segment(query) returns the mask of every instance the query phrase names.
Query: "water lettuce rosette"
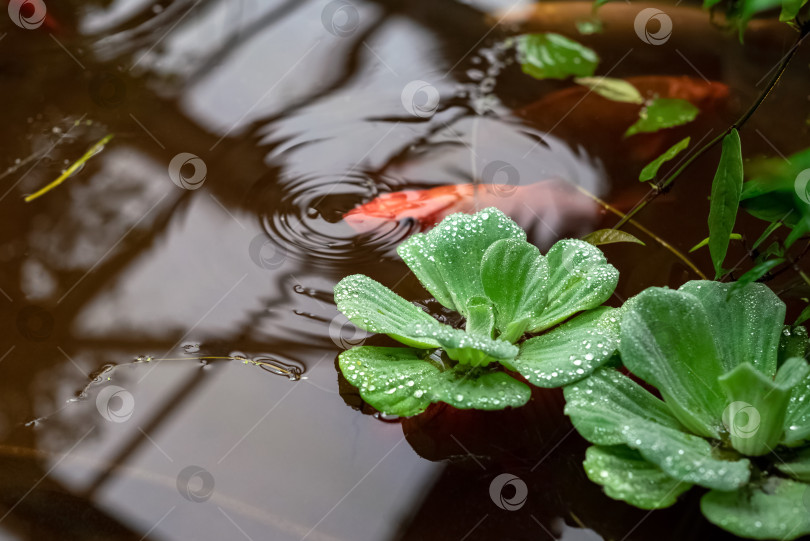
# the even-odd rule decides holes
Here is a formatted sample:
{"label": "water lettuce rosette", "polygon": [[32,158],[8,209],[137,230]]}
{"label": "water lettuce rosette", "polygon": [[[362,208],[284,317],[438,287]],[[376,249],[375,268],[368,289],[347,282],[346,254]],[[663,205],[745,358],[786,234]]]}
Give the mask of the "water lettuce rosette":
{"label": "water lettuce rosette", "polygon": [[337,307],[355,325],[370,332],[386,334],[408,347],[359,346],[340,353],[338,365],[346,379],[358,388],[363,399],[383,413],[408,417],[424,411],[431,403],[443,402],[458,408],[493,410],[524,405],[530,397],[530,388],[503,369],[517,372],[532,384],[543,387],[557,387],[577,381],[604,364],[615,354],[618,344],[618,309],[601,306],[613,293],[619,276],[599,249],[581,240],[566,239],[558,242],[544,255],[526,239],[526,232],[495,207],[471,215],[459,213],[448,216],[428,233],[414,235],[398,247],[398,253],[430,294],[442,305],[461,314],[465,321],[463,330],[442,323],[419,307],[364,274],[346,277],[334,287]]}
{"label": "water lettuce rosette", "polygon": [[731,284],[693,280],[677,290],[651,287],[626,303],[621,325],[620,357],[629,372],[659,392],[655,394],[615,368],[600,367],[587,379],[565,387],[566,411],[579,433],[594,445],[587,450],[584,465],[589,479],[603,486],[608,495],[646,510],[671,506],[681,494],[695,485],[709,490],[701,499],[701,510],[708,520],[741,537],[792,539],[810,532],[810,495],[810,368],[804,358],[808,344],[805,329],[785,326],[785,304],[766,286],[757,282],[733,289]]}

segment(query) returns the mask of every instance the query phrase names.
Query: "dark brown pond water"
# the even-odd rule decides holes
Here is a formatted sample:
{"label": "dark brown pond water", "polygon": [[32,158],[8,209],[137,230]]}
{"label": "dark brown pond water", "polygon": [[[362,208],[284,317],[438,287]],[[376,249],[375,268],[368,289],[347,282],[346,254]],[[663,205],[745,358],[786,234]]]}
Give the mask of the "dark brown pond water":
{"label": "dark brown pond water", "polygon": [[[393,250],[417,225],[407,221],[360,235],[342,221],[342,214],[384,192],[480,181],[490,163],[505,162],[516,185],[557,178],[580,186],[626,212],[647,190],[635,179],[643,163],[689,133],[695,141],[724,129],[761,91],[765,78],[794,40],[790,30],[773,25],[757,25],[742,44],[710,25],[704,13],[663,5],[675,23],[671,40],[656,47],[640,40],[631,26],[640,4],[607,7],[605,33],[578,37],[601,55],[600,73],[615,77],[682,76],[728,84],[728,97],[707,100],[698,121],[666,135],[623,140],[615,126],[628,120],[621,109],[592,98],[555,93],[571,84],[530,81],[497,45],[523,28],[554,29],[576,38],[575,23],[591,9],[583,4],[554,4],[539,22],[526,19],[522,3],[491,1],[300,0],[88,1],[47,0],[47,18],[26,29],[0,16],[0,95],[4,104],[0,153],[0,538],[11,540],[364,540],[720,539],[724,534],[700,518],[697,492],[669,510],[649,514],[608,499],[581,471],[585,445],[562,414],[559,392],[537,391],[529,406],[501,413],[464,412],[440,406],[404,423],[377,418],[339,376],[334,362],[341,349],[364,339],[337,314],[330,291],[341,276],[366,272],[411,300],[427,297]],[[785,156],[808,145],[808,51],[806,47],[743,134],[745,156]],[[717,155],[710,152],[637,220],[682,253],[706,236],[707,197]],[[632,226],[648,246],[616,245],[604,249],[622,277],[614,304],[650,285],[681,284],[699,276],[669,250]],[[595,206],[584,212],[573,199],[552,205],[541,198],[515,202],[507,191],[503,205],[535,209],[516,217],[543,249],[559,238],[614,225],[617,217]],[[64,184],[28,204],[22,198],[47,184],[108,133],[114,139]],[[525,484],[528,496],[518,510],[503,505],[493,480],[506,472]],[[808,294],[784,275],[772,284],[795,311],[794,299]],[[764,224],[747,218],[738,230],[755,239]],[[690,257],[703,273],[712,268],[706,252]]]}

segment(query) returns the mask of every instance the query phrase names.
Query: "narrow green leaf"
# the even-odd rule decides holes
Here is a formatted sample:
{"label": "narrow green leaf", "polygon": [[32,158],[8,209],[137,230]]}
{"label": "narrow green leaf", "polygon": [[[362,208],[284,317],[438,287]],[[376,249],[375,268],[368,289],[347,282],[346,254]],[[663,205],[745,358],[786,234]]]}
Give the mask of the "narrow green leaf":
{"label": "narrow green leaf", "polygon": [[437,226],[426,234],[415,234],[402,243],[397,249],[398,253],[428,291],[443,305],[468,317],[467,304],[473,297],[485,296],[480,274],[480,265],[485,252],[497,240],[511,238],[525,241],[526,233],[508,217],[496,208],[488,208],[472,215],[459,213],[448,216]]}
{"label": "narrow green leaf", "polygon": [[[701,241],[690,249],[689,252],[691,253],[699,249],[708,245],[710,239],[707,237]],[[729,235],[729,240],[742,240],[742,235],[734,233]]]}
{"label": "narrow green leaf", "polygon": [[709,217],[708,221],[710,236],[709,247],[715,270],[715,279],[719,278],[722,274],[722,264],[726,255],[731,234],[736,220],[737,210],[739,206],[743,179],[743,168],[740,138],[736,129],[733,130],[723,139],[721,157],[712,185]]}
{"label": "narrow green leaf", "polygon": [[757,249],[768,237],[780,227],[781,227],[782,223],[777,221],[770,224],[769,225],[762,234],[752,246],[751,249],[753,251]]}
{"label": "narrow green leaf", "polygon": [[531,321],[528,328],[529,332],[538,332],[558,324],[577,312],[594,308],[605,302],[613,293],[618,282],[618,271],[608,263],[602,251],[583,240],[563,239],[554,244],[546,256],[550,272],[547,304],[542,313]]}
{"label": "narrow green leaf", "polygon": [[729,295],[735,291],[758,280],[764,276],[770,271],[785,261],[785,258],[779,258],[764,261],[756,265],[740,277],[737,281],[732,283],[732,287],[729,290]]}
{"label": "narrow green leaf", "polygon": [[344,351],[339,355],[338,363],[344,377],[353,385],[358,388],[361,396],[365,401],[383,413],[405,417],[415,415],[424,411],[431,402],[429,398],[430,382],[440,374],[440,369],[424,359],[424,352],[407,348],[387,348],[367,346],[361,346]]}
{"label": "narrow green leaf", "polygon": [[639,176],[639,180],[643,182],[651,180],[655,177],[658,171],[663,164],[668,161],[671,160],[689,146],[691,138],[690,137],[686,137],[671,147],[643,168]]}
{"label": "narrow green leaf", "polygon": [[640,111],[639,118],[625,133],[625,138],[638,133],[655,132],[667,128],[673,127],[691,122],[699,112],[698,108],[686,100],[670,98],[657,98]]}
{"label": "narrow green leaf", "polygon": [[562,35],[553,33],[537,33],[518,36],[518,48],[523,72],[538,79],[564,79],[571,76],[586,77],[593,75],[599,60],[598,55],[592,50]]}
{"label": "narrow green leaf", "polygon": [[805,307],[797,318],[794,324],[799,325],[810,319],[810,305],[809,305]]}
{"label": "narrow green leaf", "polygon": [[626,242],[639,244],[643,246],[646,245],[641,240],[630,234],[620,230],[608,229],[601,229],[588,234],[581,239],[595,246],[615,243]]}
{"label": "narrow green leaf", "polygon": [[740,363],[749,362],[769,379],[776,374],[778,350],[784,322],[786,307],[774,292],[764,284],[758,283],[750,284],[732,292],[733,284],[705,281],[689,281],[678,290],[691,294],[699,300],[708,318],[710,332],[720,358],[724,373],[733,369]]}
{"label": "narrow green leaf", "polygon": [[810,532],[810,523],[805,503],[808,485],[787,479],[769,477],[763,485],[749,485],[733,492],[714,490],[704,495],[701,500],[701,509],[704,515],[709,521],[726,530],[741,537],[753,539],[777,539],[785,541],[795,539]]}
{"label": "narrow green leaf", "polygon": [[638,451],[646,460],[656,465],[666,474],[678,480],[720,490],[733,490],[748,482],[750,475],[750,463],[746,460],[726,460],[715,458],[712,446],[703,438],[682,431],[678,422],[669,412],[663,403],[627,377],[612,369],[600,368],[592,376],[564,388],[566,403],[565,410],[582,436],[593,443],[604,445],[623,444]]}
{"label": "narrow green leaf", "polygon": [[803,6],[807,4],[807,0],[782,0],[782,7],[779,20],[783,22],[789,22],[794,20]]}
{"label": "narrow green leaf", "polygon": [[588,88],[592,91],[609,100],[619,102],[642,104],[644,99],[638,90],[630,83],[622,79],[603,77],[580,77],[573,80],[577,83]]}
{"label": "narrow green leaf", "polygon": [[781,439],[788,402],[792,387],[810,371],[810,367],[801,359],[792,359],[782,367],[776,381],[767,377],[757,370],[749,363],[744,363],[719,378],[719,383],[725,392],[729,402],[723,413],[723,422],[728,433],[730,442],[735,449],[746,456],[759,456],[771,452]]}
{"label": "narrow green leaf", "polygon": [[519,373],[531,383],[539,387],[559,387],[574,382],[587,376],[610,359],[617,350],[619,339],[619,309],[601,307],[584,313],[541,335],[529,339],[521,344],[519,354],[515,359],[501,362],[508,368]]}
{"label": "narrow green leaf", "polygon": [[[543,310],[547,301],[547,291],[549,284],[549,268],[546,258],[542,256],[537,248],[524,240],[512,239],[504,239],[495,242],[487,249],[480,264],[481,272],[481,279],[485,293],[495,305],[495,325],[504,340],[515,341],[522,336],[531,318],[536,318]],[[511,323],[522,321],[521,328],[510,327]],[[506,336],[507,330],[512,332]]]}
{"label": "narrow green leaf", "polygon": [[637,452],[625,446],[591,446],[586,451],[586,458],[583,464],[587,475],[591,481],[604,487],[605,493],[611,498],[624,501],[640,509],[659,509],[669,507],[677,501],[678,496],[693,486],[692,484],[674,479],[666,474],[659,468],[646,460]]}
{"label": "narrow green leaf", "polygon": [[657,388],[675,417],[693,432],[705,437],[719,438],[721,416],[726,404],[722,391],[717,385],[717,378],[725,372],[711,332],[710,320],[699,299],[690,293],[660,288],[649,288],[633,298],[622,319],[620,352],[624,364],[636,375]]}

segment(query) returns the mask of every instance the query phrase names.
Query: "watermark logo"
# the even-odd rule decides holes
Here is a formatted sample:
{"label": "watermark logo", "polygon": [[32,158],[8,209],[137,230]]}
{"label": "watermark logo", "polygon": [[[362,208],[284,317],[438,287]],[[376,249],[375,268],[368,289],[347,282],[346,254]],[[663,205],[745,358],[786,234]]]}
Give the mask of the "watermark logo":
{"label": "watermark logo", "polygon": [[17,313],[16,324],[18,332],[25,338],[31,341],[38,342],[43,341],[50,337],[54,326],[54,318],[49,312],[38,306],[30,305],[23,308]]}
{"label": "watermark logo", "polygon": [[108,385],[99,392],[96,398],[96,406],[98,411],[105,420],[116,423],[123,423],[130,419],[134,411],[135,403],[133,395],[123,388],[115,385]]}
{"label": "watermark logo", "polygon": [[258,234],[251,241],[248,249],[251,260],[259,267],[263,269],[272,270],[280,268],[286,260],[287,253],[284,247],[275,243],[264,234]]}
{"label": "watermark logo", "polygon": [[321,14],[321,20],[325,29],[332,34],[338,37],[347,37],[354,33],[360,25],[360,16],[358,11],[353,4],[344,0],[333,0],[326,5]]}
{"label": "watermark logo", "polygon": [[[528,488],[525,482],[515,475],[507,473],[503,473],[494,478],[490,484],[489,493],[493,503],[501,509],[509,511],[516,511],[523,507],[527,500],[528,494]],[[504,489],[508,486],[514,487],[514,494],[510,497],[504,497]]]}
{"label": "watermark logo", "polygon": [[339,314],[332,319],[329,328],[329,335],[335,345],[342,349],[349,349],[363,344],[370,334],[352,324],[343,314]]}
{"label": "watermark logo", "polygon": [[[207,173],[207,167],[204,161],[197,156],[191,153],[184,152],[176,155],[171,161],[169,165],[168,172],[172,182],[181,188],[188,190],[195,190],[203,186]],[[193,173],[188,176],[188,168],[193,168]]]}
{"label": "watermark logo", "polygon": [[519,184],[520,176],[518,170],[514,166],[507,162],[500,160],[495,160],[487,164],[484,168],[481,175],[482,181],[486,186],[487,191],[495,195],[502,197],[508,196],[515,192]]}
{"label": "watermark logo", "polygon": [[403,106],[408,113],[419,118],[431,118],[439,106],[440,96],[438,90],[428,82],[420,80],[416,80],[408,83],[404,88],[401,94],[401,101]]}
{"label": "watermark logo", "polygon": [[733,437],[745,439],[753,437],[760,427],[760,415],[757,409],[752,405],[746,402],[740,401],[735,401],[728,405],[723,412],[722,419],[724,426]]}
{"label": "watermark logo", "polygon": [[121,105],[125,101],[126,95],[126,85],[123,79],[117,75],[111,72],[101,72],[94,75],[90,80],[88,88],[91,100],[98,105],[105,108],[115,108]]}
{"label": "watermark logo", "polygon": [[212,497],[215,483],[213,475],[202,467],[194,465],[189,465],[179,472],[176,482],[177,489],[181,496],[189,501],[197,503],[205,502]]}
{"label": "watermark logo", "polygon": [[41,0],[10,0],[8,4],[8,14],[13,23],[19,27],[26,29],[37,29],[44,23],[47,11],[45,3]]}
{"label": "watermark logo", "polygon": [[810,204],[810,185],[810,169],[805,169],[798,174],[794,182],[794,188],[797,195],[803,202]]}
{"label": "watermark logo", "polygon": [[[634,21],[634,28],[637,35],[643,42],[652,45],[661,45],[667,42],[671,37],[673,26],[671,18],[664,12],[659,9],[653,8],[645,8],[638,13]],[[651,21],[656,21],[658,27],[657,31],[650,31]]]}

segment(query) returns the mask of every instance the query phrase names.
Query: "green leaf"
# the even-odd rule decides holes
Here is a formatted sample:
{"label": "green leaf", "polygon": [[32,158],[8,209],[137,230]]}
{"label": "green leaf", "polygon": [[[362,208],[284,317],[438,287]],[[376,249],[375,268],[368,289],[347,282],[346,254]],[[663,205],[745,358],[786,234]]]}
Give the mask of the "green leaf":
{"label": "green leaf", "polygon": [[586,451],[586,458],[583,464],[587,475],[591,481],[604,487],[605,493],[611,498],[624,501],[640,509],[659,509],[669,507],[677,501],[678,496],[694,485],[674,479],[666,474],[659,468],[647,461],[637,452],[625,446],[591,446]]}
{"label": "green leaf", "polygon": [[495,305],[495,325],[504,340],[514,341],[521,337],[532,319],[538,317],[546,305],[549,280],[549,268],[546,260],[536,247],[525,241],[516,239],[503,239],[493,243],[484,254],[481,264],[481,278],[485,292]]}
{"label": "green leaf", "polygon": [[342,373],[350,383],[358,388],[364,400],[383,413],[392,415],[409,416],[421,413],[431,402],[444,402],[462,409],[472,408],[487,410],[498,410],[509,406],[517,407],[526,403],[530,397],[531,392],[528,386],[504,373],[457,365],[451,368],[440,368],[441,363],[428,357],[425,352],[413,349],[360,346],[340,353],[338,362]]}
{"label": "green leaf", "polygon": [[787,406],[791,390],[810,370],[806,363],[801,359],[792,359],[779,370],[776,380],[767,377],[757,370],[749,363],[744,363],[719,378],[719,383],[725,392],[729,403],[723,413],[723,422],[728,432],[730,442],[735,449],[746,456],[759,456],[771,452],[781,439]]}
{"label": "green leaf", "polygon": [[795,321],[795,325],[799,325],[805,322],[809,319],[810,319],[810,305],[807,305],[802,311]]}
{"label": "green leaf", "polygon": [[417,323],[408,328],[408,336],[424,341],[435,340],[442,347],[450,358],[462,364],[474,366],[484,366],[494,361],[514,358],[518,352],[518,348],[509,342],[490,338],[486,336],[470,334],[443,324],[433,325],[426,325],[422,323]]}
{"label": "green leaf", "polygon": [[487,297],[473,297],[467,304],[469,315],[467,319],[465,329],[468,334],[481,336],[492,339],[495,326],[495,312],[491,302]]}
{"label": "green leaf", "polygon": [[643,168],[639,176],[639,180],[643,182],[648,181],[653,179],[662,165],[666,162],[671,160],[690,145],[690,137],[686,137],[671,147]]}
{"label": "green leaf", "polygon": [[407,345],[418,348],[436,348],[440,345],[438,341],[429,337],[423,332],[419,337],[412,334],[414,325],[420,323],[426,328],[438,328],[444,326],[421,309],[365,275],[351,275],[341,280],[335,287],[334,294],[337,307],[345,316],[357,326],[372,333],[384,333]]}
{"label": "green leaf", "polygon": [[519,407],[527,403],[531,395],[530,387],[501,371],[494,371],[484,372],[479,369],[469,369],[459,365],[442,373],[430,382],[430,397],[433,402],[443,402],[460,409],[499,410],[508,407]]}
{"label": "green leaf", "polygon": [[606,77],[581,77],[574,80],[576,83],[588,88],[592,91],[609,100],[619,102],[642,104],[644,100],[638,89],[626,80]]}
{"label": "green leaf", "polygon": [[690,281],[680,287],[679,291],[694,295],[700,302],[708,317],[710,333],[720,358],[724,373],[731,370],[741,363],[749,362],[768,378],[776,375],[778,350],[785,317],[785,305],[772,290],[762,283],[749,284],[731,292],[734,285],[709,281]]}
{"label": "green leaf", "polygon": [[764,276],[770,271],[785,261],[784,257],[761,262],[742,275],[737,281],[732,283],[732,287],[729,290],[729,294],[747,285],[755,282]]}
{"label": "green leaf", "polygon": [[506,367],[519,373],[531,383],[539,387],[559,387],[582,379],[607,362],[617,350],[619,338],[619,309],[601,307],[584,313],[557,327],[541,335],[529,339],[522,343],[517,358],[502,362]]}
{"label": "green leaf", "polygon": [[806,376],[803,380],[793,388],[791,392],[784,423],[785,432],[781,442],[786,445],[793,446],[806,441],[810,438],[810,376]]}
{"label": "green leaf", "polygon": [[641,419],[652,422],[660,426],[681,431],[682,426],[663,402],[628,377],[611,368],[604,367],[594,371],[591,376],[564,388],[564,394],[566,402],[565,411],[580,434],[589,442],[599,445],[622,445],[626,440],[622,427],[627,419]]}
{"label": "green leaf", "polygon": [[[707,237],[701,241],[691,248],[689,251],[691,253],[703,247],[708,245],[710,239]],[[742,235],[734,233],[729,235],[729,240],[742,240]]]}
{"label": "green leaf", "polygon": [[725,372],[711,333],[710,321],[699,299],[690,293],[660,288],[649,288],[633,298],[622,319],[620,352],[624,363],[633,373],[657,388],[675,417],[693,432],[702,436],[718,438],[720,433],[720,422],[726,399],[717,385],[717,378]]}
{"label": "green leaf", "polygon": [[782,7],[779,20],[783,22],[789,22],[794,20],[803,6],[807,4],[807,0],[782,0]]}
{"label": "green leaf", "polygon": [[338,363],[344,377],[353,385],[358,388],[362,398],[376,409],[386,414],[405,417],[415,415],[424,411],[431,402],[429,392],[432,380],[439,376],[441,370],[425,359],[425,352],[407,348],[389,348],[366,346],[361,346],[344,351],[339,355]]}
{"label": "green leaf", "polygon": [[523,72],[538,79],[564,79],[571,76],[586,77],[593,75],[599,60],[598,55],[592,50],[564,36],[553,33],[537,33],[518,36],[518,48]]}
{"label": "green leaf", "polygon": [[554,244],[546,256],[550,272],[547,305],[541,314],[530,322],[528,330],[534,333],[558,324],[577,312],[594,308],[606,301],[613,293],[618,282],[618,271],[608,263],[604,255],[599,249],[584,241],[572,239],[563,239]]}
{"label": "green leaf", "polygon": [[744,538],[789,540],[797,538],[810,532],[810,524],[807,507],[804,503],[808,485],[787,479],[771,477],[762,485],[750,485],[733,492],[723,492],[714,490],[704,495],[701,500],[701,509],[704,515],[709,521],[734,534]]}
{"label": "green leaf", "polygon": [[805,482],[810,482],[810,448],[805,447],[797,452],[793,457],[789,458],[784,462],[777,461],[775,464],[776,468],[793,478],[799,481]]}
{"label": "green leaf", "polygon": [[656,465],[667,475],[682,481],[720,490],[733,490],[748,482],[750,475],[750,463],[746,460],[726,460],[714,457],[714,448],[703,438],[683,432],[678,422],[667,409],[665,404],[627,377],[612,369],[600,368],[590,377],[565,387],[566,412],[581,435],[593,443],[600,445],[623,444],[638,451],[646,460]]}
{"label": "green leaf", "polygon": [[643,246],[646,245],[641,240],[630,234],[620,230],[610,229],[601,229],[588,234],[582,240],[596,246],[615,243],[626,242],[639,244]]}
{"label": "green leaf", "polygon": [[691,122],[699,112],[698,108],[686,100],[670,98],[657,98],[641,110],[638,120],[625,132],[625,138],[638,133],[655,132],[667,128],[678,126]]}
{"label": "green leaf", "polygon": [[810,348],[810,341],[807,330],[797,323],[792,326],[786,324],[783,329],[779,344],[779,350],[778,357],[780,366],[787,359],[794,357],[806,358],[807,353]]}
{"label": "green leaf", "polygon": [[511,238],[525,241],[526,235],[522,229],[498,209],[488,208],[472,215],[459,213],[448,216],[437,226],[426,234],[414,234],[397,248],[398,253],[428,291],[443,305],[462,314],[465,318],[469,316],[467,304],[472,298],[485,296],[480,274],[480,265],[485,252],[497,240]]}
{"label": "green leaf", "polygon": [[721,157],[712,185],[710,209],[708,221],[710,234],[709,247],[715,270],[716,279],[722,275],[722,264],[726,255],[731,234],[736,220],[737,210],[739,206],[743,180],[743,167],[739,134],[736,129],[732,129],[730,133],[723,138]]}

